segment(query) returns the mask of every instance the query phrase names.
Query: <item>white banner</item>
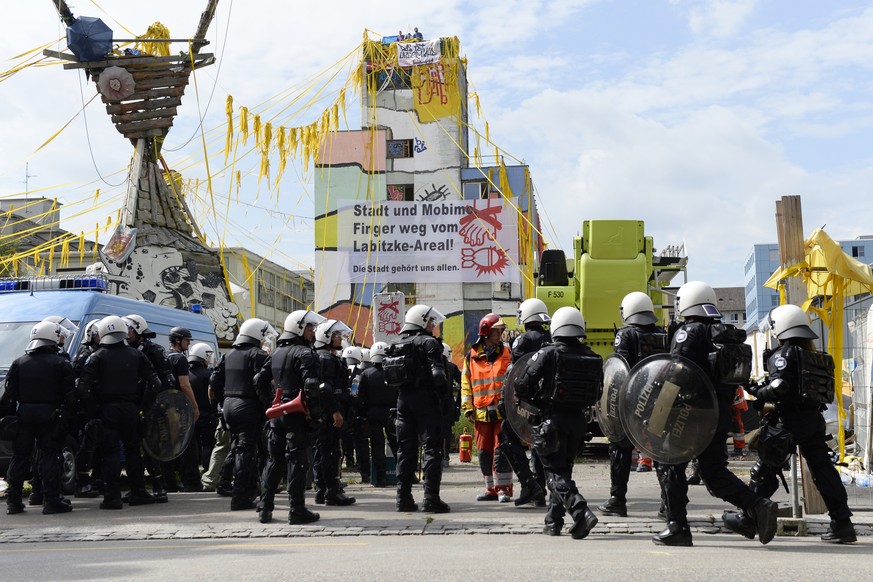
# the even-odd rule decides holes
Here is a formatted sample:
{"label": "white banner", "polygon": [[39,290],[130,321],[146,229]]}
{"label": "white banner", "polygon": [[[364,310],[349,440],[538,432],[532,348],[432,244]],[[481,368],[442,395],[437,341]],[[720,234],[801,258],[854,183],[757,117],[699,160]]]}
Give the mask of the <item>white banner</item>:
{"label": "white banner", "polygon": [[391,343],[399,338],[399,334],[405,319],[405,296],[400,292],[375,294],[371,308],[373,316],[373,333],[374,341],[382,341]]}
{"label": "white banner", "polygon": [[401,67],[411,67],[417,65],[435,63],[439,62],[441,54],[440,40],[436,39],[428,41],[411,43],[400,42],[396,44],[398,52],[398,62]]}
{"label": "white banner", "polygon": [[338,207],[338,252],[341,259],[339,283],[464,282],[519,282],[517,216],[514,208],[500,199],[483,199],[421,202],[389,201],[351,203]]}

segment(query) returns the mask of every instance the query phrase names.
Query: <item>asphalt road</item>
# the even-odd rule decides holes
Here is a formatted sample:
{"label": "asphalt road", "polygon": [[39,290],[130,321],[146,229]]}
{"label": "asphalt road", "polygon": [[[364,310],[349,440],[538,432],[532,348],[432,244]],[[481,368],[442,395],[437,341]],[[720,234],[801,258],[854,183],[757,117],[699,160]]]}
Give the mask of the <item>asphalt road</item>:
{"label": "asphalt road", "polygon": [[688,582],[698,580],[804,580],[865,579],[873,552],[873,539],[865,539],[854,546],[826,546],[814,538],[781,539],[767,546],[729,535],[696,535],[694,548],[666,548],[654,546],[646,535],[593,536],[578,541],[566,536],[555,538],[539,535],[463,535],[426,537],[366,536],[337,539],[175,540],[124,542],[10,544],[0,547],[0,559],[7,580],[209,580],[342,580],[501,580],[673,580]]}

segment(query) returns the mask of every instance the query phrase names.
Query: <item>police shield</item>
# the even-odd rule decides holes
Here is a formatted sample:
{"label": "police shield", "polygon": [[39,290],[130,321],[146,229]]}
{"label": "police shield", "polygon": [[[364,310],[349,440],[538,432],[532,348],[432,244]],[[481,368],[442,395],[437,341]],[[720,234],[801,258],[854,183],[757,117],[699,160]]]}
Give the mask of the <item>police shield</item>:
{"label": "police shield", "polygon": [[194,419],[193,408],[185,395],[180,390],[166,390],[157,394],[153,404],[144,412],[143,419],[144,430],[143,439],[143,447],[154,459],[165,462],[177,458],[187,447],[192,437],[194,428]]}
{"label": "police shield", "polygon": [[516,395],[516,383],[522,376],[528,362],[533,354],[525,354],[512,365],[505,379],[503,387],[503,396],[505,416],[512,428],[524,444],[530,444],[530,429],[531,423],[538,424],[541,420],[534,417],[531,406],[519,401]]}
{"label": "police shield", "polygon": [[702,369],[686,358],[662,353],[643,360],[631,370],[626,389],[620,393],[619,408],[621,423],[629,439],[641,452],[662,463],[673,464],[687,462],[702,452],[710,442],[716,430],[718,419],[718,408],[714,389],[710,380]]}
{"label": "police shield", "polygon": [[595,409],[596,419],[604,435],[608,438],[610,442],[624,446],[631,446],[626,433],[622,425],[619,410],[620,394],[625,390],[630,373],[630,368],[625,359],[617,354],[612,354],[603,361],[604,379],[602,394]]}

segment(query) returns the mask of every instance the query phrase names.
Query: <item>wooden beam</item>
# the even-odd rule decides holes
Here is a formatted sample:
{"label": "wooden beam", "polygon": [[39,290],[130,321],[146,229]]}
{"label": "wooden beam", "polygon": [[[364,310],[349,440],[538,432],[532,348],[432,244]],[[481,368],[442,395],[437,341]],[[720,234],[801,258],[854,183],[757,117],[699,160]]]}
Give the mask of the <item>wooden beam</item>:
{"label": "wooden beam", "polygon": [[[186,54],[179,54],[168,56],[122,56],[109,58],[98,61],[92,61],[64,64],[64,69],[91,68],[105,68],[111,66],[115,66],[126,67],[134,65],[140,66],[159,65],[165,65],[175,63],[190,64],[191,60],[190,56]],[[204,53],[194,56],[195,63],[199,60],[215,56],[210,53]]]}
{"label": "wooden beam", "polygon": [[181,97],[167,97],[159,99],[152,99],[148,101],[134,101],[119,103],[109,103],[105,106],[108,114],[123,114],[143,110],[152,110],[160,108],[173,107],[177,107],[181,105]]}
{"label": "wooden beam", "polygon": [[118,125],[134,122],[171,117],[177,115],[177,109],[173,107],[161,109],[148,110],[116,115],[111,115],[111,122]]}

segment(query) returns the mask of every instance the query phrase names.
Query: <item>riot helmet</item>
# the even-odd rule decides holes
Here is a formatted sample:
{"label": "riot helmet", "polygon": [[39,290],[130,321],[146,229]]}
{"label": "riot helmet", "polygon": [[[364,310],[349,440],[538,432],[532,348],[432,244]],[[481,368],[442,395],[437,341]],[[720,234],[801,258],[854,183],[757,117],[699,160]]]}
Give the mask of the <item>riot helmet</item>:
{"label": "riot helmet", "polygon": [[334,334],[341,334],[342,337],[347,337],[353,332],[347,325],[340,321],[331,319],[327,319],[317,326],[315,334],[314,347],[318,348],[331,345]]}
{"label": "riot helmet", "polygon": [[63,345],[66,340],[72,338],[78,331],[79,327],[67,318],[61,316],[53,315],[45,318],[41,321],[58,324],[61,328],[61,338],[57,345]]}
{"label": "riot helmet", "polygon": [[806,339],[817,339],[818,335],[811,329],[808,315],[798,306],[791,304],[785,304],[777,307],[770,311],[768,317],[772,333],[776,339],[781,341],[793,338]]}
{"label": "riot helmet", "polygon": [[302,337],[305,329],[308,325],[316,326],[325,321],[326,318],[310,310],[295,310],[286,317],[283,327],[283,332],[278,339],[286,340],[298,337]]}
{"label": "riot helmet", "polygon": [[436,309],[427,305],[421,304],[416,304],[407,311],[401,333],[420,329],[425,330],[429,322],[433,321],[434,325],[438,325],[445,320],[445,316]]}
{"label": "riot helmet", "polygon": [[171,345],[178,343],[185,339],[192,340],[193,338],[191,331],[187,328],[178,326],[171,328],[169,334],[169,338]]}
{"label": "riot helmet", "polygon": [[636,291],[628,294],[623,298],[620,307],[620,314],[624,323],[628,324],[645,325],[657,323],[658,319],[654,312],[654,306],[652,300],[646,293]]}
{"label": "riot helmet", "polygon": [[586,324],[582,315],[578,309],[568,306],[560,308],[555,312],[550,325],[551,334],[553,338],[568,337],[586,338]]}
{"label": "riot helmet", "polygon": [[366,348],[361,348],[362,362],[366,363],[370,363],[371,362],[371,358],[370,349]]}
{"label": "riot helmet", "polygon": [[188,358],[189,363],[201,363],[208,366],[211,365],[214,352],[212,346],[203,342],[197,342],[189,347]]}
{"label": "riot helmet", "polygon": [[122,343],[127,337],[128,325],[120,316],[107,316],[100,320],[98,326],[98,330],[100,337],[100,345],[108,345]]}
{"label": "riot helmet", "polygon": [[342,352],[342,357],[347,365],[355,365],[360,364],[363,360],[362,351],[360,347],[354,346],[349,346],[344,348]]}
{"label": "riot helmet", "polygon": [[130,314],[122,318],[126,324],[129,330],[130,330],[142,337],[149,338],[155,338],[157,334],[149,328],[145,319],[141,316],[137,314]]}
{"label": "riot helmet", "polygon": [[547,324],[552,320],[549,316],[547,307],[543,301],[537,298],[529,298],[521,303],[518,308],[516,317],[517,325],[522,326],[529,323],[536,323]]}
{"label": "riot helmet", "polygon": [[452,350],[451,346],[447,343],[443,342],[443,356],[449,360],[451,360],[452,356]]}
{"label": "riot helmet", "polygon": [[689,281],[681,286],[677,292],[675,301],[677,313],[684,318],[694,316],[721,319],[721,313],[716,306],[717,300],[715,293],[711,286],[701,281]]}
{"label": "riot helmet", "polygon": [[38,323],[32,328],[30,336],[31,340],[26,347],[26,351],[30,352],[40,347],[49,346],[57,347],[63,335],[63,329],[61,325],[57,323],[44,320]]}
{"label": "riot helmet", "polygon": [[277,337],[278,333],[272,325],[264,320],[259,318],[252,318],[243,322],[236,338],[232,345],[240,345],[249,343],[253,343],[260,346],[264,342],[268,342]]}
{"label": "riot helmet", "polygon": [[83,341],[86,343],[99,343],[99,333],[98,326],[100,319],[92,319],[87,323],[85,327]]}
{"label": "riot helmet", "polygon": [[370,359],[372,363],[377,364],[381,364],[386,356],[389,345],[385,342],[380,341],[375,343],[371,346],[370,353]]}

